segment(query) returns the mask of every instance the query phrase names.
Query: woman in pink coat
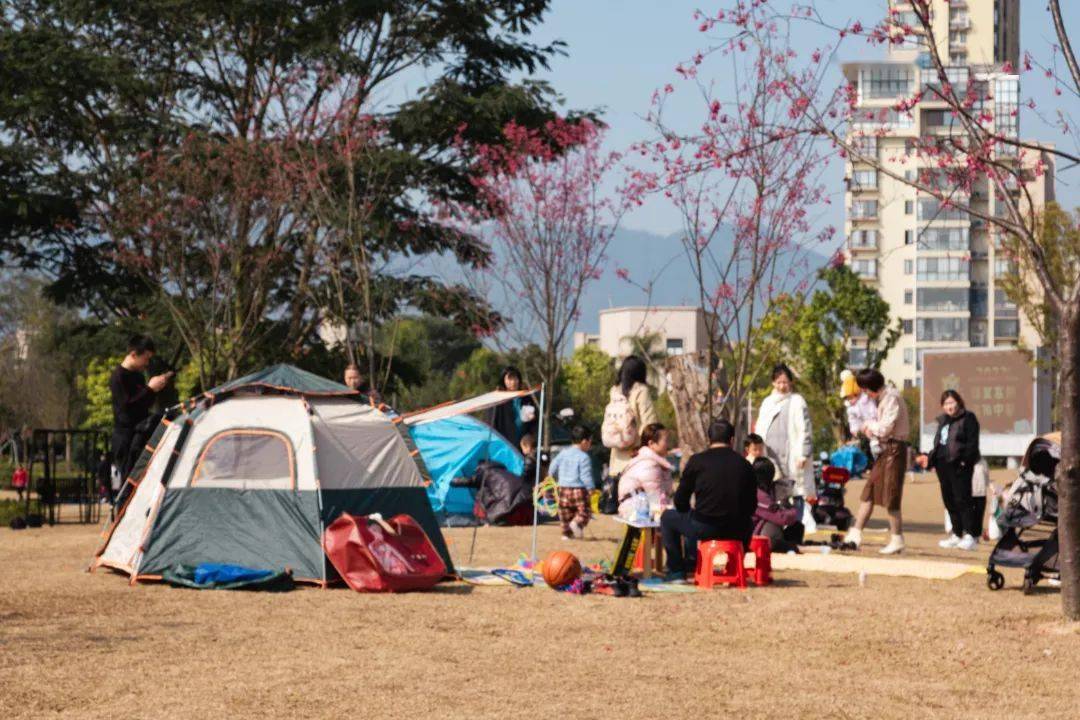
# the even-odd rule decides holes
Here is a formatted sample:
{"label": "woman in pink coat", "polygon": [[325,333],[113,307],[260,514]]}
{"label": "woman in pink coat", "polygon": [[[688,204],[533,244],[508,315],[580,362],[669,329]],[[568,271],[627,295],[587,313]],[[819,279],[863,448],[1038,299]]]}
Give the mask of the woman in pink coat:
{"label": "woman in pink coat", "polygon": [[670,433],[662,424],[653,423],[646,426],[642,431],[640,448],[623,470],[618,483],[619,515],[627,520],[633,516],[633,495],[642,492],[659,502],[662,509],[669,507],[673,489],[672,472],[674,467],[667,461],[666,456],[670,449],[669,444]]}

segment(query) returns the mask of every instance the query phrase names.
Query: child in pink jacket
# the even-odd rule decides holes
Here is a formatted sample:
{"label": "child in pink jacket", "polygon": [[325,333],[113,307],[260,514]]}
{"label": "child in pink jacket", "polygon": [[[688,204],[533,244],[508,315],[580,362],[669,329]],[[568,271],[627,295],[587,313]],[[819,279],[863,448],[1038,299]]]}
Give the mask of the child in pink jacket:
{"label": "child in pink jacket", "polygon": [[667,461],[666,456],[670,449],[670,433],[662,424],[652,423],[642,430],[641,445],[634,457],[628,463],[620,476],[618,487],[619,515],[628,520],[634,515],[633,496],[641,491],[657,499],[662,509],[669,507],[673,489],[672,472],[674,467]]}

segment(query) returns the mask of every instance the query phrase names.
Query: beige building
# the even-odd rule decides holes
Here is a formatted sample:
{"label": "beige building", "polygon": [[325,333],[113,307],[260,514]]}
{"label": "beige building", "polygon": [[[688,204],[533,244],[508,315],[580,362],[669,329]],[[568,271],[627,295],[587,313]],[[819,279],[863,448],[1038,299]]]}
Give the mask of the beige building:
{"label": "beige building", "polygon": [[574,349],[592,344],[618,360],[632,353],[634,348],[633,339],[652,335],[654,339],[653,352],[664,352],[670,355],[696,352],[707,347],[705,315],[699,307],[689,306],[630,306],[601,310],[599,314],[599,333],[574,332]]}
{"label": "beige building", "polygon": [[[1013,345],[1022,340],[1029,348],[1039,345],[1034,331],[996,285],[996,278],[1014,270],[1008,259],[996,252],[997,232],[963,209],[1003,212],[992,183],[982,180],[968,193],[956,191],[956,207],[945,206],[935,198],[881,172],[857,157],[874,158],[885,169],[912,180],[920,170],[915,138],[956,136],[959,132],[946,104],[931,91],[938,81],[921,36],[890,46],[886,59],[846,64],[844,74],[858,89],[858,119],[849,130],[859,150],[848,164],[845,225],[848,265],[868,283],[875,286],[902,322],[903,334],[881,368],[886,377],[905,387],[920,384],[920,351],[927,349]],[[948,58],[950,80],[961,96],[971,87],[991,110],[999,132],[1017,138],[1019,130],[1019,78],[1005,63],[1018,64],[1019,0],[934,0],[932,22],[941,58]],[[1053,198],[1052,171],[1037,179],[1032,171],[1028,188],[1038,205]],[[917,28],[909,3],[891,1],[896,23]],[[927,91],[909,115],[892,110],[898,98],[911,98],[919,90]],[[865,361],[865,350],[856,342],[851,352],[851,365],[858,366]],[[1033,167],[1037,158],[1025,158]],[[1052,168],[1046,154],[1041,160]],[[1009,190],[1017,198],[1019,187]]]}

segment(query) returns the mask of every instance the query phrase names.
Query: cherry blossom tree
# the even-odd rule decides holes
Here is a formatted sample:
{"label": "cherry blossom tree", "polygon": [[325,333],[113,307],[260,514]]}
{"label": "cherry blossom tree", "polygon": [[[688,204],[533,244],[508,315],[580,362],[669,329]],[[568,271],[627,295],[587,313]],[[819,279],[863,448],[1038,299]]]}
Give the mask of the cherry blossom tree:
{"label": "cherry blossom tree", "polygon": [[[603,130],[590,119],[555,119],[536,131],[510,122],[504,129],[504,143],[475,146],[470,152],[476,156],[473,179],[478,198],[477,203],[445,205],[442,210],[447,226],[465,229],[482,225],[494,257],[489,271],[475,278],[477,285],[512,317],[495,341],[522,346],[535,343],[541,348],[536,366],[524,370],[554,388],[560,372],[562,355],[579,312],[585,288],[601,275],[606,251],[627,206],[622,195],[607,193],[605,183],[620,162],[620,154],[602,150]],[[542,411],[550,415],[551,392]],[[493,332],[497,329],[489,323],[482,331]]]}
{"label": "cherry blossom tree", "polygon": [[[749,392],[762,379],[765,354],[759,351],[758,325],[780,297],[804,291],[813,281],[815,268],[807,267],[807,252],[831,241],[836,229],[819,221],[819,208],[828,203],[827,189],[821,178],[826,163],[817,138],[798,103],[785,92],[786,75],[796,71],[800,82],[811,86],[821,83],[821,69],[810,68],[800,71],[789,68],[790,57],[781,43],[766,43],[754,49],[719,48],[700,52],[676,68],[680,80],[656,92],[647,118],[657,136],[634,147],[647,165],[632,173],[628,194],[637,202],[657,193],[678,210],[682,223],[680,238],[700,307],[705,315],[706,349],[700,358],[685,356],[669,361],[670,390],[678,419],[680,442],[691,453],[705,448],[708,418],[724,414],[742,429]],[[693,93],[700,98],[701,113],[697,127],[686,129],[670,125],[664,109],[675,92]],[[711,61],[721,65],[731,84],[713,82],[705,77]]]}
{"label": "cherry blossom tree", "polygon": [[[787,123],[786,130],[804,129],[827,141],[832,156],[866,167],[918,190],[921,196],[935,201],[940,212],[950,212],[984,222],[1003,251],[1015,246],[1022,255],[1032,293],[1040,296],[1061,328],[1055,353],[1059,369],[1056,380],[1061,406],[1062,456],[1058,471],[1063,609],[1067,618],[1080,621],[1080,283],[1077,277],[1060,278],[1040,243],[1041,214],[1039,200],[1032,192],[1032,185],[1054,168],[1074,167],[1080,160],[1075,120],[1059,108],[1039,106],[1033,99],[1008,98],[1009,78],[1039,72],[1052,82],[1054,95],[1080,95],[1080,71],[1057,0],[1048,2],[1049,22],[1057,41],[1040,56],[1025,51],[1018,65],[1004,61],[994,71],[1004,81],[999,86],[951,66],[943,51],[949,42],[936,31],[931,0],[913,0],[904,14],[893,7],[881,21],[865,26],[860,22],[839,22],[810,3],[794,4],[758,0],[736,3],[700,20],[701,30],[730,52],[753,52],[799,32],[828,30],[832,38],[808,58],[794,56],[784,67],[781,90],[788,102],[801,109],[797,123]],[[923,60],[922,82],[899,94],[888,108],[863,105],[856,84],[841,82],[831,87],[803,82],[797,68],[818,65],[842,45],[854,43],[882,49],[896,44],[920,48]],[[944,133],[926,133],[910,140],[901,157],[869,151],[867,139],[884,136],[896,122],[914,122],[914,111],[925,100],[943,107]],[[1018,135],[1016,122],[1021,112],[1055,130],[1060,140],[1054,143],[1026,141]],[[986,200],[991,194],[996,200],[992,208]]]}
{"label": "cherry blossom tree", "polygon": [[305,217],[292,211],[295,193],[286,171],[282,145],[278,142],[216,137],[191,133],[175,146],[164,146],[140,156],[136,171],[118,187],[114,201],[102,211],[103,223],[110,229],[117,261],[152,291],[167,310],[199,371],[201,385],[206,389],[225,377],[235,377],[245,360],[270,330],[266,317],[288,311],[275,294],[281,277],[291,273],[296,249],[305,232]]}

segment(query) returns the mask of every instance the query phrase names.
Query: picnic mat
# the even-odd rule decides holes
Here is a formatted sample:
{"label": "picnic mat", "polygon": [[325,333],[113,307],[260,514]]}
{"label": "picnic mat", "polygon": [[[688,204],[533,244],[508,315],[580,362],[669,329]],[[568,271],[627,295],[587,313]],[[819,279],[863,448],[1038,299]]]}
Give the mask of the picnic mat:
{"label": "picnic mat", "polygon": [[985,574],[985,567],[955,562],[947,562],[918,559],[868,557],[864,556],[838,553],[823,554],[814,552],[799,554],[772,554],[771,563],[774,570],[796,570],[854,574],[865,572],[869,575],[901,576],[943,580],[951,580],[970,573]]}
{"label": "picnic mat", "polygon": [[493,573],[490,569],[458,567],[457,572],[461,580],[472,585],[509,587],[511,582]]}

